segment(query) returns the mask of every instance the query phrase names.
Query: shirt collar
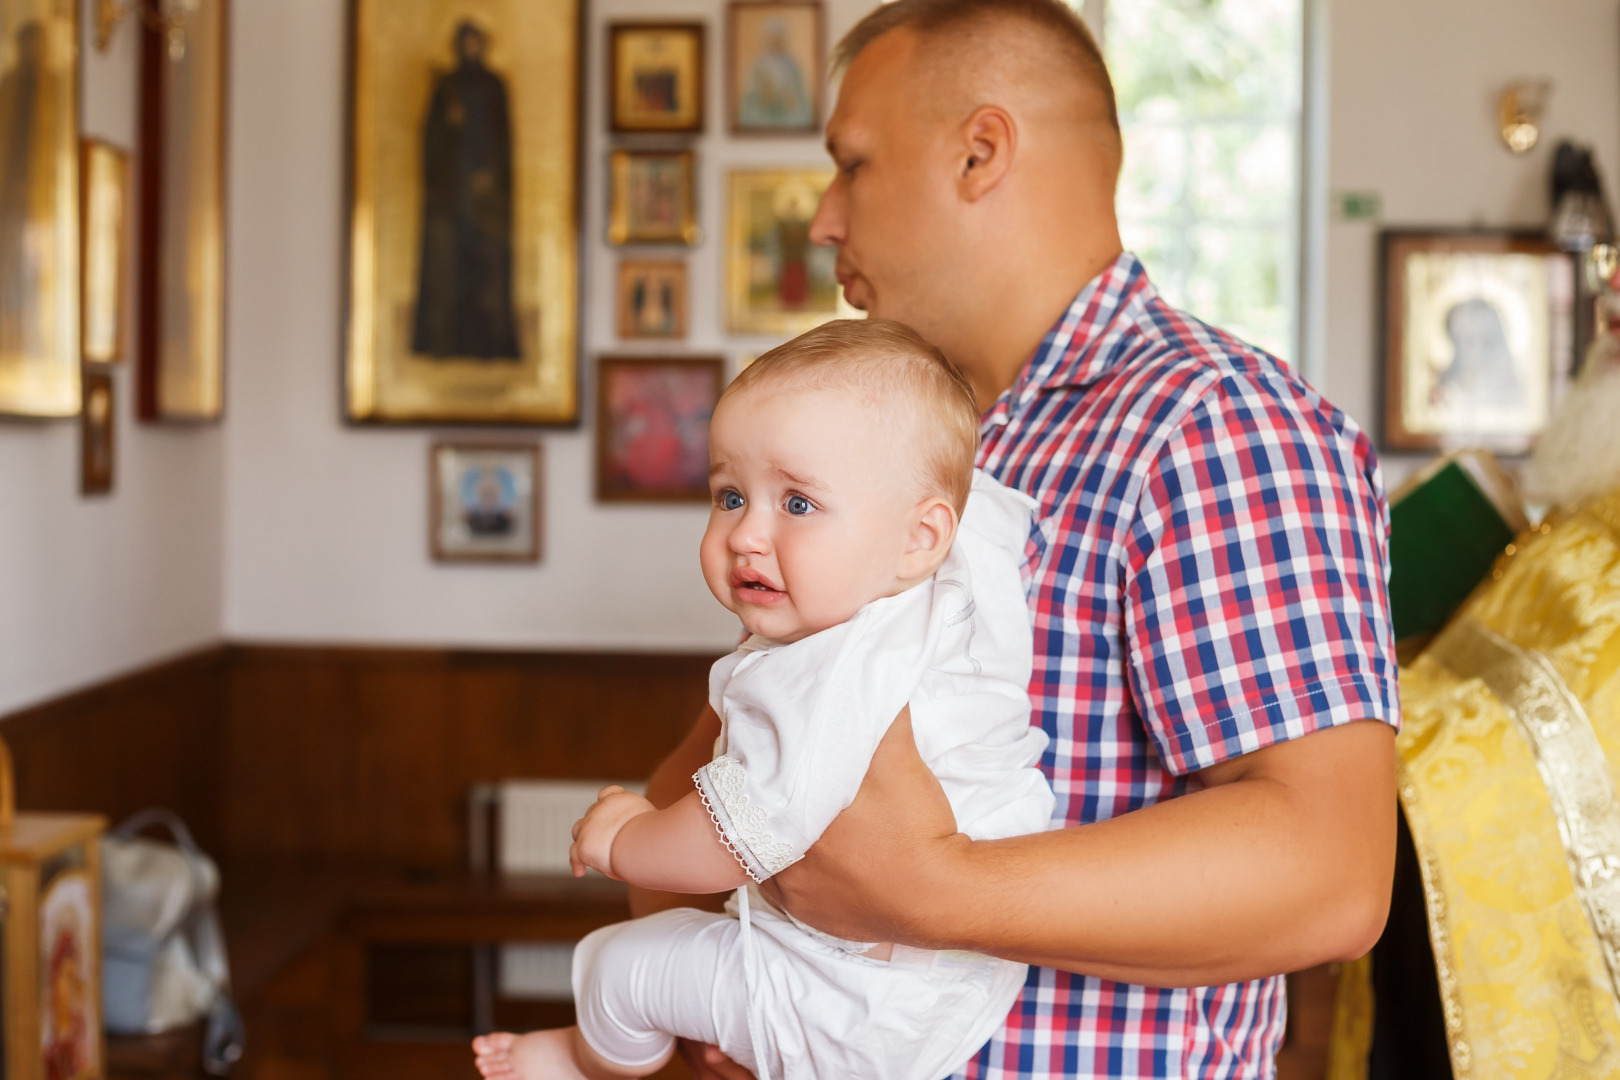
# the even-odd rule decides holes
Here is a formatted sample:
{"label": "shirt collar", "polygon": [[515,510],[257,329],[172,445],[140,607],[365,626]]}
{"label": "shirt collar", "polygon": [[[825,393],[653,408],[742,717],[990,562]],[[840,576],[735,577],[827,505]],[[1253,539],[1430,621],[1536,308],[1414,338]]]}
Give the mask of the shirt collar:
{"label": "shirt collar", "polygon": [[1124,251],[1100,274],[1084,286],[1044,338],[1009,389],[1003,393],[984,418],[988,424],[1005,423],[1011,413],[1022,408],[1043,391],[1065,387],[1081,388],[1096,381],[1120,361],[1120,351],[1111,347],[1126,329],[1135,324],[1145,305],[1158,295],[1136,255]]}

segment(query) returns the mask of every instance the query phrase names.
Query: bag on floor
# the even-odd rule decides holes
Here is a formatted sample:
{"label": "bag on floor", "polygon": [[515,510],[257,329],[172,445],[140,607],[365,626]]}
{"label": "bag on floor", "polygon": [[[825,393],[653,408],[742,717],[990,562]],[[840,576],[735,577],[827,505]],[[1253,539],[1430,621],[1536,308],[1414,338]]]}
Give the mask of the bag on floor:
{"label": "bag on floor", "polygon": [[[102,841],[103,891],[104,1005],[107,1030],[120,1034],[143,1035],[173,1030],[207,1017],[203,1056],[205,1070],[223,1076],[242,1053],[242,1021],[231,999],[227,956],[215,906],[220,881],[217,866],[196,844],[182,820],[168,810],[152,809],[138,813],[107,834]],[[174,842],[138,836],[144,828],[165,825]]]}

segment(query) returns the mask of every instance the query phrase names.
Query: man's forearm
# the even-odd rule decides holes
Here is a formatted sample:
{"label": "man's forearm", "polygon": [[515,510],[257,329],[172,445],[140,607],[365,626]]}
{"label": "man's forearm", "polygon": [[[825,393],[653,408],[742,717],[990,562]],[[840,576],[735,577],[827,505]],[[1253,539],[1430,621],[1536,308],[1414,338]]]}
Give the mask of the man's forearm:
{"label": "man's forearm", "polygon": [[1299,747],[1280,746],[1283,769],[1258,768],[1227,782],[1096,825],[977,844],[960,835],[938,847],[928,887],[914,893],[934,899],[917,913],[914,944],[969,949],[1136,984],[1197,986],[1234,982],[1358,956],[1371,946],[1385,921],[1392,868],[1395,806],[1391,733],[1384,725],[1363,723],[1307,737]]}

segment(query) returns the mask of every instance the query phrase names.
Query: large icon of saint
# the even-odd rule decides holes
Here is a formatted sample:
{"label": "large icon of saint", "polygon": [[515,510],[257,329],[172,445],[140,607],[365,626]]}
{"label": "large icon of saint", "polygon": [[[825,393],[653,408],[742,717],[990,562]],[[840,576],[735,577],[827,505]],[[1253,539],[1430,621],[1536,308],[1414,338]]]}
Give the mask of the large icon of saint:
{"label": "large icon of saint", "polygon": [[512,296],[513,220],[512,146],[507,89],[501,77],[484,65],[488,35],[472,21],[462,21],[453,35],[457,66],[437,79],[423,130],[422,159],[424,186],[420,275],[412,347],[415,353],[438,358],[452,357],[499,360],[520,358]]}

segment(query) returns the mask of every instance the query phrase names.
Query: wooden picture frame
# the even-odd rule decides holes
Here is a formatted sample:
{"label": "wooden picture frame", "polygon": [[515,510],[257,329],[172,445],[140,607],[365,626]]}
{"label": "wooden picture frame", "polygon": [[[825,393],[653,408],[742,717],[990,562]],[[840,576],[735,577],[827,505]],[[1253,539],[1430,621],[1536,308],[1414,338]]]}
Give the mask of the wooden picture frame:
{"label": "wooden picture frame", "polygon": [[434,441],[429,450],[429,550],[436,562],[493,563],[534,563],[540,561],[543,529],[541,451],[538,443],[459,441]]}
{"label": "wooden picture frame", "polygon": [[646,339],[669,340],[685,338],[687,333],[687,264],[684,260],[626,258],[619,262],[616,287],[618,337],[627,340]]}
{"label": "wooden picture frame", "polygon": [[1382,444],[1387,450],[1425,452],[1481,447],[1506,456],[1526,454],[1548,420],[1574,369],[1576,262],[1541,233],[1498,230],[1386,230],[1381,236]]}
{"label": "wooden picture frame", "polygon": [[583,0],[491,4],[477,0],[350,0],[347,289],[344,416],[350,423],[574,426],[580,412],[580,256]]}
{"label": "wooden picture frame", "polygon": [[609,159],[610,189],[608,241],[614,245],[639,244],[695,245],[699,239],[696,211],[696,166],[694,153],[689,150],[614,150]]}
{"label": "wooden picture frame", "polygon": [[596,496],[602,502],[709,502],[707,426],[724,385],[724,360],[720,357],[643,357],[609,356],[598,360],[596,444]]}
{"label": "wooden picture frame", "polygon": [[824,8],[818,0],[732,0],[727,9],[726,61],[727,114],[730,133],[743,136],[812,135],[820,133],[825,89],[826,39]]}
{"label": "wooden picture frame", "polygon": [[114,380],[109,371],[88,369],[82,374],[83,402],[80,418],[81,481],[80,492],[86,496],[110,494],[113,490],[116,455],[116,401]]}
{"label": "wooden picture frame", "polygon": [[226,243],[225,179],[229,34],[229,0],[198,0],[186,23],[184,53],[173,55],[164,29],[141,23],[138,310],[136,412],[141,421],[153,422],[208,423],[223,418],[225,397]]}
{"label": "wooden picture frame", "polygon": [[114,363],[124,359],[128,326],[124,306],[129,238],[130,160],[126,151],[98,138],[81,139],[80,177],[81,243],[80,274],[81,359],[86,363]]}
{"label": "wooden picture frame", "polygon": [[832,170],[817,167],[732,171],[727,182],[727,228],[724,256],[727,329],[732,333],[792,337],[837,317],[859,317],[859,313],[845,304],[836,276],[836,249],[811,244],[810,225],[822,195],[832,178]]}
{"label": "wooden picture frame", "polygon": [[706,110],[705,27],[702,22],[617,22],[608,26],[608,113],[610,130],[616,133],[663,133],[698,134],[705,129]]}
{"label": "wooden picture frame", "polygon": [[[81,406],[79,339],[79,121],[80,105],[79,4],[44,0],[18,0],[0,7],[0,94],[13,103],[0,117],[0,146],[6,147],[8,164],[0,177],[0,277],[12,284],[0,292],[0,415],[33,418],[75,417]],[[33,106],[25,115],[21,109],[25,101]]]}

